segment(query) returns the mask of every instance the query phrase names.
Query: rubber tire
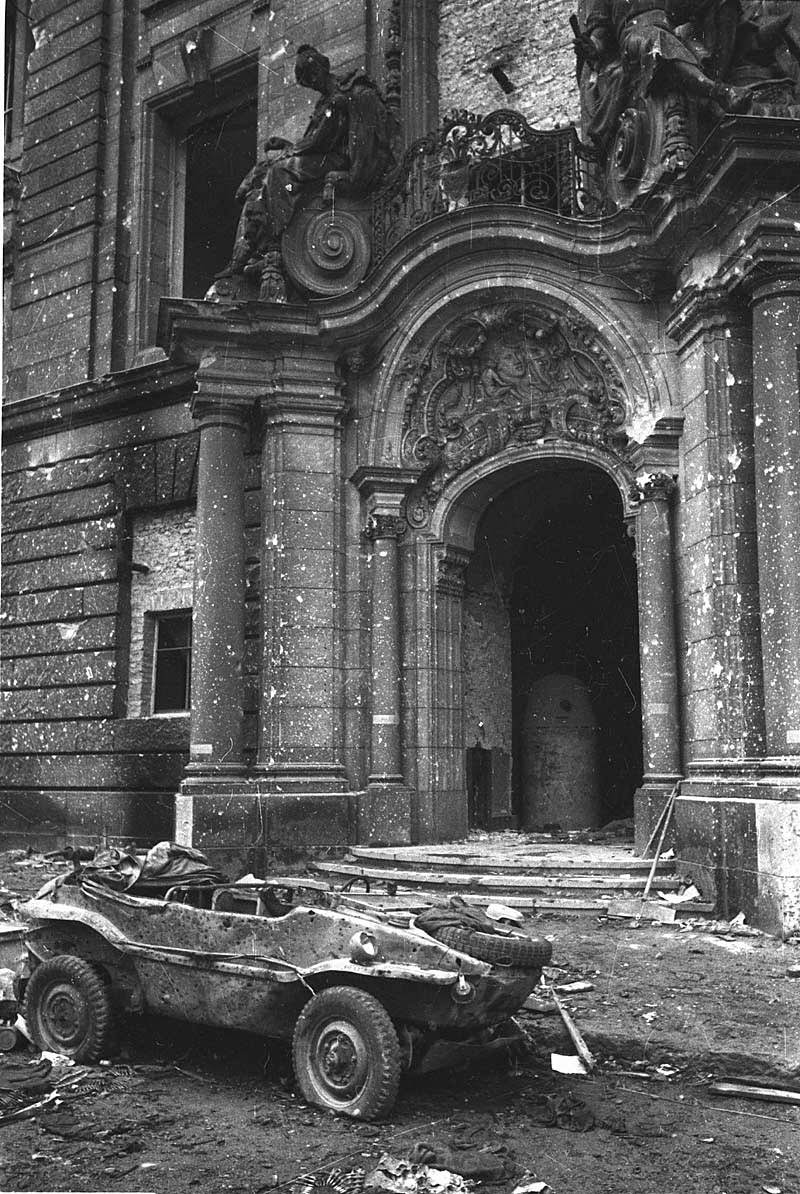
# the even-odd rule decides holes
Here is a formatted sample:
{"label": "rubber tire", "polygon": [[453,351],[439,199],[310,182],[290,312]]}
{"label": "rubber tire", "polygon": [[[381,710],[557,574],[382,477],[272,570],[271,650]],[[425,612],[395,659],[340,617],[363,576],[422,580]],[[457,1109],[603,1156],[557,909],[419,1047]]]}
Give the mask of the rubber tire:
{"label": "rubber tire", "polygon": [[[379,1001],[370,994],[355,987],[341,986],[323,990],[311,998],[299,1016],[294,1032],[292,1049],[295,1074],[303,1097],[314,1105],[359,1119],[372,1120],[384,1117],[392,1110],[397,1097],[401,1066],[401,1053],[396,1031],[388,1014]],[[324,1077],[316,1055],[326,1028],[338,1024],[360,1039],[364,1054],[365,1072],[355,1091],[338,1093]]]}
{"label": "rubber tire", "polygon": [[504,936],[451,926],[436,930],[436,939],[450,948],[467,954],[476,959],[508,967],[525,970],[539,970],[550,962],[552,954],[552,945],[545,940],[520,936]]}
{"label": "rubber tire", "polygon": [[[42,1050],[64,1054],[77,1062],[93,1063],[108,1055],[113,1043],[114,1027],[112,1010],[107,990],[97,971],[87,960],[71,955],[60,955],[39,964],[33,971],[27,985],[22,1013],[34,1043]],[[48,1018],[53,1009],[48,1009],[48,1002],[55,996],[66,1003],[67,1012],[71,1001],[77,1023],[73,1034],[60,1034],[52,1021],[48,1024]]]}

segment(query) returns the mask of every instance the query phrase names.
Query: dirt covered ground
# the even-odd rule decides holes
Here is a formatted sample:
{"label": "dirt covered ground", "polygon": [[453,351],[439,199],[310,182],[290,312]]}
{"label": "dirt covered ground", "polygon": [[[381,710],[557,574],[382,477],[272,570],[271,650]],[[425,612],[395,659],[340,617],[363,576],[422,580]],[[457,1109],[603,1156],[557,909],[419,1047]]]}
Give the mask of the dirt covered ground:
{"label": "dirt covered ground", "polygon": [[[786,972],[800,961],[800,947],[759,936],[726,936],[673,926],[632,927],[624,923],[550,917],[531,922],[528,929],[553,939],[554,983],[591,982],[593,990],[562,995],[600,1062],[593,1078],[558,1076],[550,1069],[550,1052],[573,1052],[559,1018],[546,1007],[519,1017],[530,1046],[524,1056],[456,1074],[405,1080],[391,1121],[373,1125],[338,1119],[307,1106],[295,1092],[285,1048],[243,1034],[197,1029],[157,1018],[137,1018],[124,1025],[120,1053],[111,1066],[97,1066],[98,1083],[31,1118],[0,1124],[0,1191],[239,1192],[303,1189],[303,1175],[372,1168],[383,1152],[402,1158],[415,1144],[488,1151],[506,1165],[501,1181],[478,1188],[510,1194],[523,1173],[546,1183],[555,1194],[616,1194],[621,1189],[643,1194],[800,1194],[800,1107],[710,1094],[708,1079],[746,1076],[800,1088],[800,982]],[[10,893],[28,894],[41,882],[42,868],[0,860],[0,875]],[[14,912],[12,899],[0,893],[7,915]],[[560,1123],[549,1127],[555,1108]]]}

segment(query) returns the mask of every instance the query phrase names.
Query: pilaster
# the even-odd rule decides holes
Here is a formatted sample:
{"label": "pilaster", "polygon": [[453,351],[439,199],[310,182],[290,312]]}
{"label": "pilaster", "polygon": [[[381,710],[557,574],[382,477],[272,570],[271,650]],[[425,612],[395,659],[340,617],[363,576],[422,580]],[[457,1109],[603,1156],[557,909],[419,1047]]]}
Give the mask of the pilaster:
{"label": "pilaster", "polygon": [[249,830],[238,833],[238,817],[248,824],[253,814],[252,797],[238,798],[246,785],[243,751],[243,667],[245,619],[245,540],[244,517],[245,455],[254,403],[265,388],[263,365],[248,355],[229,354],[221,345],[217,352],[209,351],[197,370],[197,388],[192,400],[192,414],[199,427],[197,522],[193,611],[190,741],[190,759],[175,805],[175,839],[181,842],[220,852],[214,834],[218,826],[208,809],[222,794],[231,797],[238,807],[232,811],[228,799],[225,831],[232,841],[252,840]]}
{"label": "pilaster", "polygon": [[437,833],[440,840],[464,836],[468,829],[467,793],[465,775],[465,755],[462,666],[462,604],[465,585],[465,573],[470,557],[470,552],[451,545],[435,550],[436,567],[434,596],[435,606],[433,653],[433,729],[434,789],[437,793]]}
{"label": "pilaster", "polygon": [[753,414],[758,552],[758,569],[761,587],[761,628],[764,663],[764,700],[766,719],[766,745],[768,755],[800,757],[800,404],[798,400],[800,335],[800,277],[796,269],[775,272],[758,280],[752,291],[753,335]]}
{"label": "pilaster", "polygon": [[678,344],[684,411],[684,430],[681,444],[682,488],[676,515],[676,548],[681,597],[679,613],[687,764],[706,758],[735,759],[764,753],[764,724],[754,481],[752,364],[750,320],[745,301],[725,287],[709,285],[682,293],[673,309],[669,330]]}
{"label": "pilaster", "polygon": [[644,776],[642,786],[636,793],[637,823],[644,825],[650,822],[649,807],[652,800],[660,801],[681,776],[681,729],[675,624],[674,562],[670,506],[676,490],[675,480],[666,473],[656,472],[639,476],[631,492],[631,501],[638,504],[636,530]]}
{"label": "pilaster", "polygon": [[275,793],[345,793],[347,786],[343,761],[344,702],[341,629],[343,616],[342,601],[343,536],[341,440],[345,403],[335,357],[316,344],[302,343],[295,352],[276,359],[269,393],[263,405],[263,645],[261,735],[257,769],[263,790]]}

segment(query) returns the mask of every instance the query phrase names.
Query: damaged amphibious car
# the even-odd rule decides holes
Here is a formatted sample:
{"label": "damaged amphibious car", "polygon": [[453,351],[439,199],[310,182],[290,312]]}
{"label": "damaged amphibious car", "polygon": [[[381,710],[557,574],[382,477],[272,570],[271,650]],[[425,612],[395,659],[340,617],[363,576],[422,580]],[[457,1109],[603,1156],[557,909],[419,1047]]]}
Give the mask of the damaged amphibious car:
{"label": "damaged amphibious car", "polygon": [[507,1035],[509,1019],[531,993],[551,952],[550,944],[499,925],[470,907],[434,907],[418,916],[356,907],[358,902],[315,881],[295,877],[225,882],[196,851],[162,842],[142,858],[109,850],[90,860],[75,862],[73,872],[52,882],[26,905],[28,961],[23,979],[25,1019],[36,1045],[87,1063],[109,1052],[115,1012],[152,1012],[200,1024],[239,1029],[291,1041],[295,1076],[305,1099],[324,1108],[366,1119],[387,1115],[395,1103],[401,1071],[435,1069]]}

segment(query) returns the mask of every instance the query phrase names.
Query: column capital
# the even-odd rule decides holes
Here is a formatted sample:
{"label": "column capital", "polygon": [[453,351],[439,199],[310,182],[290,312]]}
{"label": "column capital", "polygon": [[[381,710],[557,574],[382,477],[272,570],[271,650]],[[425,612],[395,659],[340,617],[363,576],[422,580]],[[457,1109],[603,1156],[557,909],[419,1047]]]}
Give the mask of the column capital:
{"label": "column capital", "polygon": [[199,424],[200,428],[215,426],[230,426],[242,431],[246,429],[254,409],[254,404],[251,399],[229,395],[218,395],[197,391],[191,398],[191,417]]}
{"label": "column capital", "polygon": [[800,229],[796,217],[796,204],[781,212],[779,203],[770,206],[745,237],[733,262],[731,272],[736,278],[741,288],[749,297],[754,298],[763,290],[767,296],[775,291],[780,294],[786,282],[795,294],[800,283]]}
{"label": "column capital", "polygon": [[344,383],[336,358],[321,347],[303,345],[298,353],[276,357],[262,408],[267,425],[286,423],[309,425],[335,423],[342,420],[349,404],[343,393]]}
{"label": "column capital", "polygon": [[468,551],[448,545],[439,556],[437,562],[437,577],[436,586],[439,593],[458,597],[463,594],[465,582],[465,573],[471,556]]}
{"label": "column capital", "polygon": [[675,292],[666,322],[667,334],[682,348],[698,335],[712,331],[728,329],[733,325],[745,326],[747,319],[747,306],[738,290],[738,278],[732,284],[715,278],[707,282],[687,284]]}
{"label": "column capital", "polygon": [[368,515],[364,531],[365,536],[371,540],[397,539],[403,536],[407,529],[406,520],[401,516],[392,513],[374,512]]}
{"label": "column capital", "polygon": [[638,505],[648,502],[660,502],[669,503],[677,491],[677,483],[673,476],[663,472],[641,473],[630,486],[629,495],[631,502]]}
{"label": "column capital", "polygon": [[753,307],[774,298],[790,297],[800,297],[800,262],[792,268],[773,271],[759,279],[754,278],[750,291],[750,297]]}
{"label": "column capital", "polygon": [[351,476],[350,480],[363,497],[372,501],[377,505],[389,500],[394,504],[395,498],[403,499],[420,477],[421,469],[410,469],[387,465],[360,465]]}
{"label": "column capital", "polygon": [[196,389],[191,401],[191,416],[205,425],[226,425],[245,426],[259,399],[264,395],[267,385],[268,367],[263,358],[232,346],[212,346],[201,358],[196,371]]}

